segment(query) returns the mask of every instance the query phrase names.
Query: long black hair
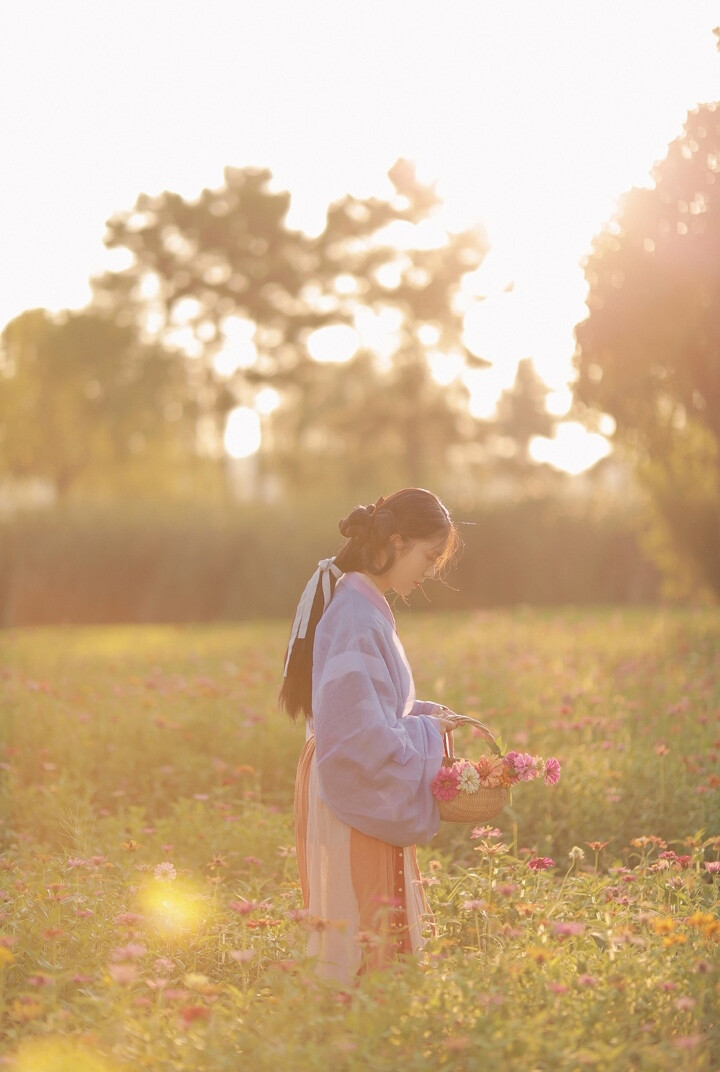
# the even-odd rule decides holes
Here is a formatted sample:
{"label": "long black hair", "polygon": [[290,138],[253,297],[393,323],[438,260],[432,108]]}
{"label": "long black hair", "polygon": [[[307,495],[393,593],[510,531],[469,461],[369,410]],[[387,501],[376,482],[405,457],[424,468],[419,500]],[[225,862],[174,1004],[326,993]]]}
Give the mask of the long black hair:
{"label": "long black hair", "polygon": [[[395,563],[397,553],[389,537],[398,535],[407,541],[446,536],[445,546],[435,565],[438,573],[452,561],[462,542],[448,510],[434,494],[422,488],[406,488],[367,506],[357,506],[337,524],[340,532],[346,539],[333,562],[343,573],[352,571],[365,572],[376,576],[386,573]],[[317,585],[305,638],[294,639],[279,697],[280,704],[294,721],[301,713],[312,718],[312,682],[313,646],[316,627],[324,609],[324,598],[321,584]],[[331,573],[330,580],[332,594],[337,581]]]}

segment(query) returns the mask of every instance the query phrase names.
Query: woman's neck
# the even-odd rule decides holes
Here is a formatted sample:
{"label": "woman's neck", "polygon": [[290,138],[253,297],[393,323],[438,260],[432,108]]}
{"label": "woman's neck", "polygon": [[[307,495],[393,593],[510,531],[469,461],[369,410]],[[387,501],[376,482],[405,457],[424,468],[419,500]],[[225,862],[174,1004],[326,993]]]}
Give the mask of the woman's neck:
{"label": "woman's neck", "polygon": [[384,597],[386,589],[382,586],[374,576],[364,571],[358,571],[360,576],[366,580],[372,587]]}

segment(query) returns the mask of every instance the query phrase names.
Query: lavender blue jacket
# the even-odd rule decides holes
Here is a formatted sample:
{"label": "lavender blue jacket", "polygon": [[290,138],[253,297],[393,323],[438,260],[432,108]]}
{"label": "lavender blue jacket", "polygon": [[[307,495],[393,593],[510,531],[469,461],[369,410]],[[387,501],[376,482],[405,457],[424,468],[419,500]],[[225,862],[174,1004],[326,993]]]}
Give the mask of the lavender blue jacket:
{"label": "lavender blue jacket", "polygon": [[317,627],[313,654],[313,724],[315,735],[319,797],[341,821],[366,834],[400,847],[430,841],[440,827],[438,805],[431,792],[431,783],[440,768],[443,751],[442,734],[429,718],[441,705],[416,699],[412,674],[387,601],[362,574],[347,573],[338,581],[335,592]]}

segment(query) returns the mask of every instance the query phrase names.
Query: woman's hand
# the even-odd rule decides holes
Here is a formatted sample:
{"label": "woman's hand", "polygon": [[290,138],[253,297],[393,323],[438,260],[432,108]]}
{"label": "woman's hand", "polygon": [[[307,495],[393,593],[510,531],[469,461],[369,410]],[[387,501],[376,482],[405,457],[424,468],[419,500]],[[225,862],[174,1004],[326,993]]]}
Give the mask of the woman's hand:
{"label": "woman's hand", "polygon": [[441,733],[452,731],[463,717],[450,709],[445,707],[441,707],[436,714],[429,717],[434,721]]}

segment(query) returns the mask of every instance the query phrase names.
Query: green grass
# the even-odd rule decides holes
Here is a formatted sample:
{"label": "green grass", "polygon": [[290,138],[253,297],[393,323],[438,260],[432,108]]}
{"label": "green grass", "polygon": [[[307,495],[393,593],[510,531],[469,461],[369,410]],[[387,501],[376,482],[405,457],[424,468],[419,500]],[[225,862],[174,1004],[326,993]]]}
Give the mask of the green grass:
{"label": "green grass", "polygon": [[[399,617],[399,629],[415,672],[418,694],[482,718],[511,747],[559,757],[564,769],[558,786],[520,785],[494,831],[475,838],[468,826],[447,826],[420,854],[437,928],[422,957],[348,990],[318,982],[303,954],[310,921],[300,918],[291,811],[294,770],[304,735],[275,709],[288,624],[197,627],[22,629],[0,634],[0,1000],[3,1066],[22,1072],[114,1072],[121,1069],[263,1070],[488,1068],[547,1069],[718,1069],[718,884],[706,867],[720,856],[720,612],[709,610],[566,610]],[[456,751],[472,757],[482,748],[471,729],[456,733]],[[533,871],[527,862],[538,854],[555,860],[548,871]]]}

